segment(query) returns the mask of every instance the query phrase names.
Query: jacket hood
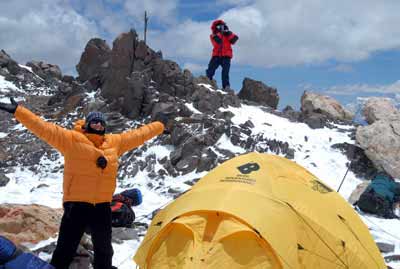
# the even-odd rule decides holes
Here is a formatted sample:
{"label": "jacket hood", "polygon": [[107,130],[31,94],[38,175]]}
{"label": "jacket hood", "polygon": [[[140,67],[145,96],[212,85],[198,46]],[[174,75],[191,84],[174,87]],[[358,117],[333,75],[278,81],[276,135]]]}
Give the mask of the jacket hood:
{"label": "jacket hood", "polygon": [[102,135],[90,133],[85,132],[85,128],[84,130],[85,124],[85,120],[81,119],[79,120],[77,120],[74,124],[73,130],[74,130],[83,134],[97,147],[100,147],[103,143],[105,139],[104,135]]}
{"label": "jacket hood", "polygon": [[224,21],[219,19],[220,20],[216,20],[212,23],[211,28],[212,32],[215,33],[216,31],[216,26],[219,24],[225,24],[225,23]]}

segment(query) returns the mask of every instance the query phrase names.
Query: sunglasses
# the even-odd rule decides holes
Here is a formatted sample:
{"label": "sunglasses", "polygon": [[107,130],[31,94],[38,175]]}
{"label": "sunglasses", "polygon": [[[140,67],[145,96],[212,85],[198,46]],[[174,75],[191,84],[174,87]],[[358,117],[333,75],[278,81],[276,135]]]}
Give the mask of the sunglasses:
{"label": "sunglasses", "polygon": [[91,119],[90,124],[96,124],[100,123],[103,127],[105,126],[105,122],[103,120],[95,119],[93,120],[92,121]]}

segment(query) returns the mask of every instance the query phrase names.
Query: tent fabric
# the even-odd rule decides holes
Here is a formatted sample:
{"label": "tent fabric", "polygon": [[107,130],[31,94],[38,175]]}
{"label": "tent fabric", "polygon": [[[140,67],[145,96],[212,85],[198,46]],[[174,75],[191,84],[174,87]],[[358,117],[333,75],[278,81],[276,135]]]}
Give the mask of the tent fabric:
{"label": "tent fabric", "polygon": [[249,268],[277,268],[279,261],[270,246],[250,227],[231,216],[214,212],[200,212],[192,215],[184,216],[175,220],[169,224],[161,235],[156,244],[152,247],[149,264],[149,268]]}
{"label": "tent fabric", "polygon": [[154,218],[134,258],[135,262],[142,268],[253,268],[294,269],[317,268],[332,269],[347,268],[351,269],[368,268],[382,269],[386,267],[383,259],[367,228],[352,207],[336,192],[300,165],[279,156],[257,153],[249,153],[229,160],[211,171],[199,181],[188,191],[159,212]]}

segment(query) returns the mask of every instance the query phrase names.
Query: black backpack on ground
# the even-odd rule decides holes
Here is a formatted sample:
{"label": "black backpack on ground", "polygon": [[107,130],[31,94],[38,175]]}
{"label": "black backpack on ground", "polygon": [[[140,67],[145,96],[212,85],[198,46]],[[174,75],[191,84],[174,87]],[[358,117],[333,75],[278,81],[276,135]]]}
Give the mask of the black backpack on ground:
{"label": "black backpack on ground", "polygon": [[362,211],[380,216],[384,218],[394,218],[398,217],[393,213],[392,207],[392,204],[386,199],[377,193],[372,189],[369,190],[365,191],[360,197],[357,203],[356,204]]}
{"label": "black backpack on ground", "polygon": [[118,201],[112,201],[110,205],[111,206],[112,214],[112,227],[131,227],[135,218],[135,214],[131,207],[122,202]]}

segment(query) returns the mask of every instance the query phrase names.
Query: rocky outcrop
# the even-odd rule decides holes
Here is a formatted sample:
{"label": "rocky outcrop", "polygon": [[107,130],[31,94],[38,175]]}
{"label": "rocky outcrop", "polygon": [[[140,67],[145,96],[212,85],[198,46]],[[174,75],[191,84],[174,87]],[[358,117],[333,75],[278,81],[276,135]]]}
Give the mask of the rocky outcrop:
{"label": "rocky outcrop", "polygon": [[[135,52],[138,42],[138,38],[135,31],[130,31],[130,32],[121,34],[114,40],[111,54],[110,71],[102,87],[102,92],[103,96],[110,100],[121,98],[121,103],[122,113],[126,114],[126,115],[130,113],[130,108],[132,107],[131,102],[135,102],[135,99],[142,98],[142,87],[139,87],[136,92],[130,89],[128,79],[133,71]],[[130,115],[132,118],[138,115]]]}
{"label": "rocky outcrop", "polygon": [[301,98],[301,110],[307,119],[307,115],[321,114],[325,116],[331,120],[340,120],[342,121],[351,120],[353,117],[352,113],[343,108],[343,106],[331,97],[318,94],[307,91],[305,91]]}
{"label": "rocky outcrop", "polygon": [[26,65],[32,68],[32,71],[43,79],[50,79],[55,78],[61,80],[62,78],[62,73],[60,68],[56,65],[45,63],[41,61],[31,61],[26,64]]}
{"label": "rocky outcrop", "polygon": [[360,147],[364,149],[365,153],[378,169],[382,169],[395,178],[400,178],[400,158],[399,154],[400,150],[400,121],[393,121],[379,120],[370,125],[357,127],[356,140]]}
{"label": "rocky outcrop", "polygon": [[346,143],[332,144],[332,148],[341,150],[347,157],[350,161],[349,165],[349,169],[358,177],[370,180],[374,177],[377,171],[374,165],[371,161],[366,155],[363,149],[358,146],[352,144]]}
{"label": "rocky outcrop", "polygon": [[2,173],[0,173],[0,187],[3,187],[7,185],[10,180],[7,176]]}
{"label": "rocky outcrop", "polygon": [[20,70],[20,68],[17,62],[10,57],[4,50],[0,50],[0,75],[7,75],[7,73],[10,73],[14,75],[18,73]]}
{"label": "rocky outcrop", "polygon": [[251,78],[245,78],[243,81],[243,85],[238,95],[240,99],[251,101],[264,106],[268,106],[274,109],[276,109],[278,105],[279,101],[279,96],[276,88],[273,88],[266,85],[263,82],[250,79]]}
{"label": "rocky outcrop", "polygon": [[5,204],[0,204],[0,233],[8,238],[17,244],[29,242],[35,244],[41,241],[55,236],[58,231],[62,213],[62,209],[53,209],[45,206],[37,205],[27,205]]}
{"label": "rocky outcrop", "polygon": [[400,112],[393,104],[390,99],[381,97],[373,97],[368,99],[363,108],[363,113],[368,123],[372,124],[376,121],[381,120],[385,120],[389,121],[400,120]]}
{"label": "rocky outcrop", "polygon": [[363,182],[358,185],[357,186],[355,190],[353,190],[353,191],[348,199],[348,202],[352,205],[353,205],[359,200],[361,195],[366,189],[370,183],[370,181],[367,181]]}
{"label": "rocky outcrop", "polygon": [[98,38],[94,38],[88,42],[77,66],[76,65],[76,69],[79,75],[78,80],[81,82],[89,81],[93,84],[94,88],[100,87],[105,80],[107,72],[110,66],[111,50],[106,41]]}

